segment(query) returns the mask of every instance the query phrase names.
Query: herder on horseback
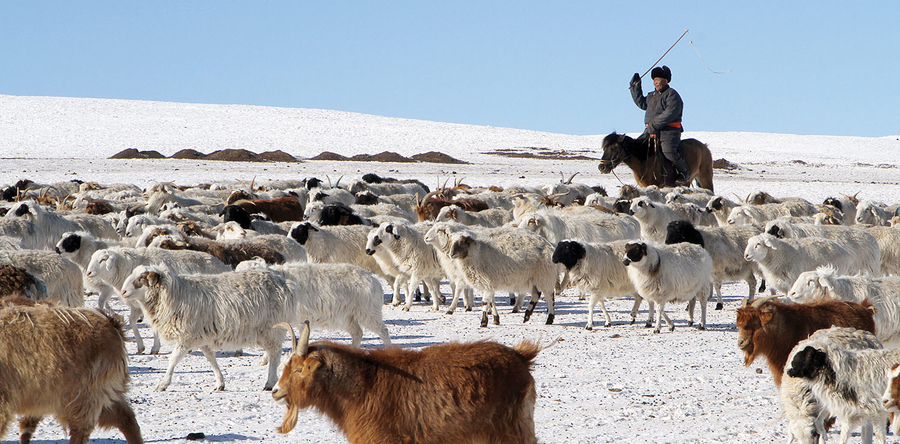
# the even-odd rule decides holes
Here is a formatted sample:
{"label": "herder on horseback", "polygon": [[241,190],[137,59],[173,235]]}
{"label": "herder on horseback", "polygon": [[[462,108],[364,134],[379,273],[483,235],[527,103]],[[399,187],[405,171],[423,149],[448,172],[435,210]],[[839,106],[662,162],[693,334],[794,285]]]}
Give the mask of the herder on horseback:
{"label": "herder on horseback", "polygon": [[687,163],[678,147],[681,140],[682,126],[683,101],[678,93],[668,85],[671,80],[671,71],[666,65],[653,68],[651,75],[655,89],[645,97],[642,91],[641,76],[636,72],[631,80],[630,89],[635,104],[640,108],[646,111],[644,120],[645,130],[637,140],[643,146],[649,138],[650,146],[657,146],[665,157],[673,164],[675,171],[675,184],[679,186],[688,185],[690,175]]}

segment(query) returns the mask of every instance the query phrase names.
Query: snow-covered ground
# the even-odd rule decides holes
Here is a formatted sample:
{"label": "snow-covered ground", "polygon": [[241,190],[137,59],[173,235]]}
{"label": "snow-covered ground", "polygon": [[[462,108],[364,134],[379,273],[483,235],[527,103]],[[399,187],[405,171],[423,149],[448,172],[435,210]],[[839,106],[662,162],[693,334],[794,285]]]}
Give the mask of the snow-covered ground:
{"label": "snow-covered ground", "polygon": [[[614,175],[600,175],[596,161],[509,158],[485,153],[507,148],[533,153],[539,148],[570,151],[596,157],[603,135],[579,136],[391,118],[322,110],[0,95],[0,186],[25,178],[44,183],[76,179],[104,183],[127,182],[144,186],[161,180],[185,184],[213,181],[295,179],[311,176],[357,178],[368,171],[400,178],[417,178],[430,185],[455,177],[471,185],[544,185],[579,172],[576,181],[604,187],[613,195],[621,183]],[[541,443],[654,442],[714,442],[747,443],[784,442],[784,425],[771,375],[761,360],[746,369],[736,344],[735,311],[748,290],[745,283],[725,285],[725,310],[710,312],[707,332],[687,327],[683,304],[670,305],[669,312],[678,325],[674,333],[653,334],[641,324],[628,325],[629,299],[609,302],[614,326],[585,331],[586,303],[568,292],[559,298],[555,325],[544,326],[543,303],[528,324],[501,302],[501,325],[478,328],[479,314],[459,311],[449,316],[417,303],[409,313],[385,304],[384,317],[396,345],[418,347],[454,340],[463,341],[488,338],[511,346],[524,339],[562,340],[539,355],[533,370],[539,396],[534,417]],[[243,358],[220,352],[219,361],[226,378],[226,392],[212,392],[214,380],[210,367],[200,353],[191,354],[181,363],[167,392],[152,391],[166,368],[169,346],[158,356],[138,355],[130,342],[132,382],[130,395],[146,442],[182,442],[189,433],[201,432],[212,442],[238,441],[335,443],[346,442],[328,420],[311,411],[302,412],[296,430],[285,436],[274,432],[284,412],[264,390],[265,368],[259,366],[262,350],[246,349]],[[747,133],[685,133],[708,143],[715,159],[724,158],[743,167],[734,171],[715,170],[716,193],[733,198],[761,189],[775,196],[799,196],[817,203],[842,193],[892,203],[900,202],[900,143],[895,136],[865,138]],[[258,152],[281,150],[303,159],[327,150],[344,155],[393,151],[406,156],[435,150],[472,163],[467,165],[313,161],[286,164],[172,160],[111,160],[106,158],[126,148],[156,150],[167,156],[187,147],[206,153],[231,147]],[[60,427],[47,419],[34,437],[36,441],[66,442]],[[119,432],[94,431],[93,442],[125,442]],[[315,331],[312,338],[350,342],[344,332]],[[621,166],[614,172],[624,183],[635,183],[629,170]],[[364,347],[380,346],[380,339],[367,331]],[[2,439],[16,440],[12,430]]]}

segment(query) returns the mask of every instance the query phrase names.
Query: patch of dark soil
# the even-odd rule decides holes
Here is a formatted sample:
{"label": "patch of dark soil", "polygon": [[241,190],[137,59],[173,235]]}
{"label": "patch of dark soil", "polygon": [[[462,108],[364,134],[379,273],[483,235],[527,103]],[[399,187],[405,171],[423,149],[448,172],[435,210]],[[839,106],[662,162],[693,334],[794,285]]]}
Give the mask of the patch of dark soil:
{"label": "patch of dark soil", "polygon": [[713,168],[716,169],[732,170],[743,169],[740,165],[730,162],[723,158],[721,158],[713,161]]}
{"label": "patch of dark soil", "polygon": [[257,161],[255,153],[244,149],[226,149],[215,151],[206,156],[205,160],[235,161],[243,161],[247,162],[252,161]]}
{"label": "patch of dark soil", "polygon": [[291,155],[280,150],[274,151],[269,151],[261,153],[257,155],[257,161],[274,162],[301,162],[300,160]]}
{"label": "patch of dark soil", "polygon": [[191,160],[200,159],[205,159],[206,155],[196,150],[192,149],[184,149],[177,152],[168,158],[175,159],[187,159]]}
{"label": "patch of dark soil", "polygon": [[133,148],[129,148],[122,151],[110,157],[110,159],[161,159],[166,157],[158,152],[153,150],[141,151]]}
{"label": "patch of dark soil", "polygon": [[433,151],[429,151],[431,152],[417,154],[410,157],[413,159],[420,162],[434,163],[455,164],[469,164],[469,162],[462,161],[452,157],[444,153]]}
{"label": "patch of dark soil", "polygon": [[309,159],[310,160],[315,160],[336,161],[346,161],[350,160],[348,157],[335,153],[327,151],[323,151],[323,152],[316,156]]}
{"label": "patch of dark soil", "polygon": [[358,161],[371,161],[382,162],[405,163],[411,163],[416,161],[393,152],[385,151],[381,153],[373,155],[362,154],[351,157],[351,160]]}

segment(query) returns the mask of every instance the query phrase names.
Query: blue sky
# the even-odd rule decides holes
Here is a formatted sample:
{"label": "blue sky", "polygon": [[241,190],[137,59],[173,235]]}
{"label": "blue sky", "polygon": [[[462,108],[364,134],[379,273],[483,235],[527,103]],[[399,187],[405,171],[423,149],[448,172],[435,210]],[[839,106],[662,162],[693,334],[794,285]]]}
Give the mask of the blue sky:
{"label": "blue sky", "polygon": [[[0,94],[109,98],[330,109],[388,116],[576,134],[641,131],[643,113],[631,101],[626,85],[634,72],[644,72],[688,28],[691,32],[662,61],[674,71],[672,85],[685,99],[684,125],[687,131],[746,131],[799,134],[884,136],[900,134],[897,82],[900,75],[900,2],[758,1],[662,2],[548,1],[178,1],[89,1],[5,1],[0,19]],[[690,37],[711,69],[730,73],[711,74],[688,41]],[[653,87],[645,77],[644,92]]]}

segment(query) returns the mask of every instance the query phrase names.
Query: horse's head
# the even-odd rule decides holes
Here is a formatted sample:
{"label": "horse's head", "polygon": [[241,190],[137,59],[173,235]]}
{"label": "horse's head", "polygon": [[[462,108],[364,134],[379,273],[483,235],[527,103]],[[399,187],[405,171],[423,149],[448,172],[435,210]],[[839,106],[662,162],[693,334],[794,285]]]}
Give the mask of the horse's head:
{"label": "horse's head", "polygon": [[626,146],[634,140],[624,134],[618,134],[614,132],[604,138],[602,145],[603,155],[597,168],[604,174],[609,173],[622,162],[629,157],[629,151]]}

